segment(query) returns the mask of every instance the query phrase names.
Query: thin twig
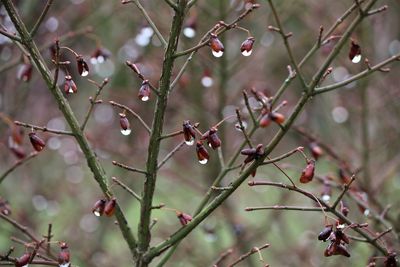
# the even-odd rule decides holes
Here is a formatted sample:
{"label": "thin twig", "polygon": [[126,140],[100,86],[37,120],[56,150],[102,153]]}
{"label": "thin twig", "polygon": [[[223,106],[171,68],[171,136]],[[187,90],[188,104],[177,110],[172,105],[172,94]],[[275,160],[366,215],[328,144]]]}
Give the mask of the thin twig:
{"label": "thin twig", "polygon": [[17,36],[13,34],[10,33],[4,29],[0,29],[0,34],[1,34],[7,37],[16,42],[21,42],[21,39]]}
{"label": "thin twig", "polygon": [[258,123],[257,119],[256,119],[252,109],[251,108],[249,101],[247,92],[244,89],[243,94],[243,96],[246,107],[251,118],[254,125],[257,126],[258,124]]}
{"label": "thin twig", "polygon": [[159,169],[175,154],[183,145],[184,147],[185,142],[184,141],[180,143],[174,148],[174,149],[165,156],[163,160],[158,164],[157,169]]}
{"label": "thin twig", "polygon": [[47,132],[60,135],[65,135],[74,136],[74,133],[72,132],[60,130],[52,129],[50,129],[46,127],[42,127],[31,124],[25,123],[18,121],[14,121],[14,122],[16,125],[31,129],[38,130],[40,131]]}
{"label": "thin twig", "polygon": [[217,266],[221,263],[229,256],[233,253],[233,248],[232,250],[231,248],[226,251],[220,254],[218,258],[216,259],[212,265],[212,267],[219,267]]}
{"label": "thin twig", "polygon": [[0,184],[4,181],[7,176],[18,167],[29,161],[31,159],[37,156],[39,154],[36,152],[32,152],[26,157],[22,159],[17,161],[16,163],[3,173],[0,177]]}
{"label": "thin twig", "polygon": [[107,83],[108,85],[109,79],[107,78],[105,78],[102,83],[103,84],[98,84],[95,82],[90,80],[88,81],[96,85],[97,89],[97,90],[94,96],[90,98],[90,105],[88,110],[84,118],[83,122],[81,126],[81,130],[84,131],[84,130],[92,112],[95,105],[96,105],[97,101],[97,99],[101,93],[101,92]]}
{"label": "thin twig", "polygon": [[112,177],[112,180],[124,189],[129,193],[136,199],[140,202],[142,201],[141,197],[125,184],[121,181],[115,177]]}
{"label": "thin twig", "polygon": [[36,35],[37,31],[45,18],[54,0],[48,0],[41,14],[37,20],[35,24],[30,32],[30,35],[32,39],[35,35]]}
{"label": "thin twig", "polygon": [[133,115],[133,116],[139,120],[139,121],[148,132],[150,135],[151,133],[151,129],[144,121],[141,117],[141,116],[128,107],[122,104],[118,103],[114,101],[109,101],[110,104],[114,106],[116,106],[122,109],[127,111]]}
{"label": "thin twig", "polygon": [[346,184],[345,184],[343,189],[341,193],[335,201],[332,206],[332,209],[336,209],[337,205],[339,204],[341,200],[349,189],[350,189],[351,184],[353,183],[355,179],[355,175],[352,175],[351,180]]}
{"label": "thin twig", "polygon": [[239,128],[243,134],[247,143],[250,148],[253,148],[253,146],[249,137],[247,134],[247,133],[242,121],[239,109],[236,109],[236,115],[238,120],[239,126]]}
{"label": "thin twig", "polygon": [[275,158],[270,159],[266,161],[265,161],[259,165],[266,165],[280,161],[283,159],[284,159],[292,155],[297,152],[299,152],[302,148],[303,147],[299,147],[297,148],[292,150]]}
{"label": "thin twig", "polygon": [[147,174],[148,173],[144,170],[139,169],[128,166],[123,164],[116,161],[112,161],[113,166],[114,165],[130,171],[143,174]]}
{"label": "thin twig", "polygon": [[[250,256],[256,253],[258,253],[262,250],[269,247],[271,245],[269,244],[264,244],[263,246],[259,247],[254,247],[247,253],[241,256],[235,261],[227,266],[232,267],[236,265]],[[262,259],[263,258],[259,259],[262,260]]]}
{"label": "thin twig", "polygon": [[317,211],[321,212],[323,210],[319,207],[309,207],[293,206],[289,206],[276,205],[272,206],[268,206],[252,207],[246,207],[245,210],[246,211],[268,210],[288,210],[305,211]]}

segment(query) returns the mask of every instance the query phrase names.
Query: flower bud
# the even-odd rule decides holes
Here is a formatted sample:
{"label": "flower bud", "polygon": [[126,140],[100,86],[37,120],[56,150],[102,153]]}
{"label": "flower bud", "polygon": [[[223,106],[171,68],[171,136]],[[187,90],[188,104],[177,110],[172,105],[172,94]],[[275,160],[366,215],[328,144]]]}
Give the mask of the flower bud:
{"label": "flower bud", "polygon": [[126,114],[122,113],[119,113],[120,118],[120,122],[121,132],[123,135],[129,135],[131,132],[130,124],[128,118],[127,120]]}
{"label": "flower bud", "polygon": [[150,88],[149,82],[148,80],[144,80],[142,83],[141,87],[140,87],[138,95],[139,99],[143,101],[144,102],[148,101],[150,96],[151,89]]}
{"label": "flower bud", "polygon": [[70,267],[70,254],[69,249],[67,243],[63,242],[61,242],[60,245],[60,251],[58,254],[58,259],[59,267]]}
{"label": "flower bud", "polygon": [[318,240],[324,241],[325,242],[329,237],[331,235],[333,226],[331,225],[327,225],[322,232],[320,232],[318,236]]}
{"label": "flower bud", "polygon": [[250,56],[252,53],[253,45],[255,41],[255,38],[253,37],[248,37],[241,45],[240,49],[243,56]]}
{"label": "flower bud", "polygon": [[179,220],[182,225],[183,226],[187,225],[190,221],[192,221],[193,217],[188,214],[180,212],[177,211],[176,214]]}
{"label": "flower bud", "polygon": [[271,120],[272,120],[277,123],[280,124],[282,124],[285,120],[285,116],[283,114],[275,112],[270,112],[272,113],[269,113]]}
{"label": "flower bud", "polygon": [[77,92],[77,87],[75,83],[70,75],[67,75],[66,77],[65,75],[64,92],[67,94],[72,94]]}
{"label": "flower bud", "polygon": [[206,164],[208,162],[209,158],[209,154],[205,147],[204,146],[201,141],[198,141],[196,145],[196,151],[198,160],[200,164]]}
{"label": "flower bud", "polygon": [[45,147],[45,142],[34,132],[30,132],[29,135],[30,141],[35,150],[39,152]]}
{"label": "flower bud", "polygon": [[213,56],[216,57],[220,57],[223,55],[224,51],[224,47],[222,43],[215,34],[211,34],[209,44],[211,48]]}
{"label": "flower bud", "polygon": [[391,252],[385,259],[384,262],[384,266],[387,267],[397,267],[396,253],[395,252]]}
{"label": "flower bud", "polygon": [[99,217],[103,215],[105,208],[106,204],[106,200],[105,199],[101,199],[96,201],[93,207],[92,212],[96,217]]}
{"label": "flower bud", "polygon": [[361,60],[361,49],[359,45],[353,40],[352,39],[351,43],[349,55],[349,59],[354,63],[359,63]]}
{"label": "flower bud", "polygon": [[83,57],[79,55],[79,56],[76,57],[77,62],[77,66],[79,74],[83,77],[87,76],[89,73],[89,69],[88,64],[84,61]]}
{"label": "flower bud", "polygon": [[263,128],[267,127],[270,123],[271,122],[270,113],[268,113],[263,116],[261,118],[259,122],[259,126]]}
{"label": "flower bud", "polygon": [[112,199],[108,200],[105,206],[104,210],[104,214],[109,217],[113,216],[113,215],[115,211],[116,203],[116,199],[114,196]]}
{"label": "flower bud", "polygon": [[195,136],[196,138],[196,133],[193,127],[190,122],[191,121],[184,121],[183,124],[183,131],[185,143],[190,146],[194,144]]}
{"label": "flower bud", "polygon": [[221,146],[221,141],[218,136],[217,133],[217,128],[213,127],[202,136],[201,140],[207,140],[208,143],[210,147],[214,149],[214,150]]}
{"label": "flower bud", "polygon": [[29,261],[31,258],[32,254],[28,252],[27,252],[20,257],[16,259],[15,264],[16,267],[27,267],[29,263]]}
{"label": "flower bud", "polygon": [[319,144],[315,142],[311,142],[309,145],[309,148],[315,160],[318,160],[319,157],[323,155],[323,153],[322,148],[318,145]]}
{"label": "flower bud", "polygon": [[25,82],[29,82],[32,76],[32,70],[33,68],[31,64],[29,63],[25,63],[20,66],[17,72],[17,78]]}
{"label": "flower bud", "polygon": [[315,161],[313,160],[308,160],[307,165],[305,169],[303,169],[300,179],[300,182],[302,183],[306,183],[311,182],[314,176],[315,165]]}

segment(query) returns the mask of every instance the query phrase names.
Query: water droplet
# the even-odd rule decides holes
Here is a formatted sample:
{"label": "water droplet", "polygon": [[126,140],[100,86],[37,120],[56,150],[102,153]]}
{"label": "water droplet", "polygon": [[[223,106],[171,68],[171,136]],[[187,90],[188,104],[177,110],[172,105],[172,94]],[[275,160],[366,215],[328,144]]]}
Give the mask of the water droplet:
{"label": "water droplet", "polygon": [[362,58],[361,54],[359,54],[355,56],[354,57],[352,60],[353,63],[359,63],[361,60],[361,56]]}
{"label": "water droplet", "polygon": [[216,51],[212,50],[212,52],[213,56],[218,58],[222,56],[224,52],[222,51]]}
{"label": "water droplet", "polygon": [[[239,131],[242,131],[239,123],[236,123],[235,125],[235,129]],[[242,121],[242,126],[243,124],[244,129],[248,129],[247,128],[248,125],[246,121]]]}
{"label": "water droplet", "polygon": [[92,57],[90,58],[90,62],[92,65],[96,65],[98,62],[96,57]]}
{"label": "water droplet", "polygon": [[90,73],[86,70],[83,70],[81,76],[84,77],[88,75]]}
{"label": "water droplet", "polygon": [[97,57],[97,61],[99,64],[103,63],[105,59],[104,58],[104,57],[100,55],[100,56]]}
{"label": "water droplet", "polygon": [[204,165],[205,164],[208,162],[208,159],[202,159],[204,160],[199,160],[199,163]]}
{"label": "water droplet", "polygon": [[203,76],[201,80],[202,85],[205,87],[211,87],[213,84],[213,79],[211,77],[207,76]]}
{"label": "water droplet", "polygon": [[364,216],[368,216],[370,214],[370,210],[369,209],[365,209],[364,214],[363,212]]}
{"label": "water droplet", "polygon": [[187,28],[184,28],[183,33],[187,38],[191,38],[195,37],[196,33],[196,32],[193,28],[189,27],[185,27]]}
{"label": "water droplet", "polygon": [[101,215],[99,211],[98,210],[94,210],[96,211],[93,211],[93,213],[96,217],[100,217]]}
{"label": "water droplet", "polygon": [[243,50],[242,53],[243,56],[247,56],[246,57],[251,55],[252,54],[252,50],[246,51],[247,50]]}
{"label": "water droplet", "polygon": [[131,129],[125,129],[127,130],[121,129],[121,133],[126,136],[130,134],[131,133]]}
{"label": "water droplet", "polygon": [[327,202],[328,203],[330,199],[330,196],[328,195],[322,195],[321,199],[325,202]]}
{"label": "water droplet", "polygon": [[71,86],[70,88],[69,86],[68,93],[73,94],[74,92]]}
{"label": "water droplet", "polygon": [[147,96],[142,96],[141,100],[144,102],[148,101],[149,99],[149,97]]}
{"label": "water droplet", "polygon": [[194,144],[194,138],[192,137],[189,141],[185,141],[186,145],[191,146]]}

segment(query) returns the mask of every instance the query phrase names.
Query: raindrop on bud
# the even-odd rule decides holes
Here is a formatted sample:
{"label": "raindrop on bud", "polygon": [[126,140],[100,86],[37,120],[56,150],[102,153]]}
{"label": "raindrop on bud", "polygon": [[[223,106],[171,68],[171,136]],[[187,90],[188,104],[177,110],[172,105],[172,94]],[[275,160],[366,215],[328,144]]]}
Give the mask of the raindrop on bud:
{"label": "raindrop on bud", "polygon": [[213,56],[218,58],[222,56],[224,52],[224,47],[222,43],[215,34],[211,34],[210,40],[209,44],[211,48]]}
{"label": "raindrop on bud", "polygon": [[247,56],[246,57],[251,55],[253,50],[253,45],[255,41],[255,38],[253,37],[248,37],[241,45],[240,49],[243,56]]}
{"label": "raindrop on bud", "polygon": [[87,63],[86,63],[81,55],[80,55],[76,57],[77,62],[77,66],[79,74],[83,77],[87,76],[89,73],[89,68]]}
{"label": "raindrop on bud", "polygon": [[149,100],[150,94],[150,87],[149,82],[148,80],[144,80],[139,90],[138,96],[141,101],[145,102]]}
{"label": "raindrop on bud", "polygon": [[353,40],[352,39],[351,43],[349,55],[349,59],[354,63],[358,63],[360,62],[362,57],[361,54],[361,49],[359,45]]}
{"label": "raindrop on bud", "polygon": [[132,132],[131,131],[129,120],[126,118],[126,114],[122,113],[119,114],[120,118],[120,122],[121,132],[122,134],[127,136],[128,135]]}

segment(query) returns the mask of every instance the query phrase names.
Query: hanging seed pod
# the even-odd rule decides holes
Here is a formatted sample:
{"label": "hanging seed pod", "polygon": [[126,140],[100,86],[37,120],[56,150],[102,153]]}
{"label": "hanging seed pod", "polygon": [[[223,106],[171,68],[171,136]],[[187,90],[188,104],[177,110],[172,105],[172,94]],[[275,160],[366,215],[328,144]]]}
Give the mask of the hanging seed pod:
{"label": "hanging seed pod", "polygon": [[385,259],[384,262],[384,266],[387,267],[397,267],[398,265],[397,266],[396,254],[395,252],[391,252]]}
{"label": "hanging seed pod", "polygon": [[349,238],[347,236],[342,230],[338,229],[335,232],[336,239],[339,240],[343,241],[344,243],[349,244],[350,242]]}
{"label": "hanging seed pod", "polygon": [[222,56],[224,52],[224,47],[222,43],[215,34],[211,34],[209,44],[211,48],[213,56],[218,58]]}
{"label": "hanging seed pod", "polygon": [[45,146],[45,142],[34,132],[30,132],[29,135],[30,141],[35,150],[39,152],[42,151]]}
{"label": "hanging seed pod", "polygon": [[255,41],[255,38],[253,37],[248,37],[241,45],[240,49],[243,56],[247,56],[246,57],[251,55],[253,50],[253,45]]}
{"label": "hanging seed pod", "polygon": [[213,127],[202,136],[202,140],[204,140],[206,139],[210,147],[215,150],[216,149],[221,146],[221,141],[217,134],[217,128]]}
{"label": "hanging seed pod", "polygon": [[106,200],[105,199],[101,199],[96,201],[93,207],[92,212],[96,217],[99,217],[103,215],[105,208],[106,204]]}
{"label": "hanging seed pod", "polygon": [[149,100],[151,91],[149,82],[148,80],[144,80],[139,90],[138,96],[141,101],[145,102]]}
{"label": "hanging seed pod", "polygon": [[197,156],[199,163],[204,165],[205,164],[208,162],[209,158],[209,154],[208,152],[204,146],[201,141],[198,141],[196,145],[196,150]]}
{"label": "hanging seed pod", "polygon": [[87,76],[89,73],[89,69],[88,65],[81,55],[80,55],[76,57],[77,62],[77,66],[79,74],[83,77]]}
{"label": "hanging seed pod", "polygon": [[18,79],[23,81],[24,82],[29,82],[32,76],[32,68],[33,70],[32,64],[28,63],[25,63],[20,66],[17,72],[17,77]]}
{"label": "hanging seed pod", "polygon": [[184,138],[186,145],[190,146],[194,144],[195,136],[196,138],[196,133],[193,126],[191,124],[189,120],[183,122],[183,130]]}
{"label": "hanging seed pod", "polygon": [[58,254],[58,259],[59,267],[70,267],[70,254],[69,249],[67,243],[63,242],[61,242],[60,245],[60,251]]}
{"label": "hanging seed pod", "polygon": [[260,120],[259,122],[259,126],[263,128],[267,127],[270,124],[271,120],[270,113],[266,113],[268,114],[263,115]]}
{"label": "hanging seed pod", "polygon": [[64,92],[67,94],[72,94],[77,92],[77,87],[75,83],[70,75],[67,75],[66,77],[65,75]]}
{"label": "hanging seed pod", "polygon": [[328,239],[332,232],[333,226],[334,225],[329,225],[325,226],[325,227],[322,232],[320,232],[318,236],[318,240],[324,241],[324,242]]}
{"label": "hanging seed pod", "polygon": [[187,224],[191,221],[192,221],[193,217],[188,214],[180,212],[177,211],[176,214],[182,226],[188,225]]}
{"label": "hanging seed pod", "polygon": [[348,252],[346,247],[345,246],[341,244],[337,244],[335,249],[333,253],[333,255],[341,255],[346,257],[350,257],[351,256],[349,252]]}
{"label": "hanging seed pod", "polygon": [[246,155],[247,157],[244,161],[245,165],[246,164],[263,155],[264,153],[264,148],[262,144],[258,144],[256,148],[252,148],[242,149],[241,152],[242,155]]}
{"label": "hanging seed pod", "polygon": [[283,114],[275,112],[271,112],[270,114],[269,112],[271,120],[279,124],[282,124],[285,120],[285,116]]}
{"label": "hanging seed pod", "polygon": [[361,49],[359,45],[353,40],[352,39],[351,43],[349,55],[349,59],[354,63],[359,63],[361,60]]}
{"label": "hanging seed pod", "polygon": [[27,267],[29,263],[29,261],[31,258],[32,254],[28,252],[27,252],[20,257],[16,259],[15,264],[16,267]]}
{"label": "hanging seed pod", "polygon": [[128,135],[131,133],[131,130],[129,121],[124,113],[119,113],[120,119],[120,124],[121,130],[120,130],[122,134],[127,136]]}
{"label": "hanging seed pod", "polygon": [[325,257],[329,257],[333,255],[334,255],[336,249],[336,245],[337,246],[335,242],[330,242],[326,249],[325,248],[324,255]]}
{"label": "hanging seed pod", "polygon": [[310,151],[311,151],[312,155],[316,161],[319,157],[323,155],[323,151],[321,147],[316,142],[310,142],[308,146]]}
{"label": "hanging seed pod", "polygon": [[314,176],[315,165],[315,161],[313,160],[308,160],[307,163],[307,165],[305,169],[303,169],[300,179],[300,182],[303,183],[309,183],[307,182],[313,181],[312,180]]}
{"label": "hanging seed pod", "polygon": [[108,200],[105,206],[104,210],[104,214],[109,217],[113,216],[113,215],[115,211],[116,203],[116,199],[114,196],[112,199]]}

